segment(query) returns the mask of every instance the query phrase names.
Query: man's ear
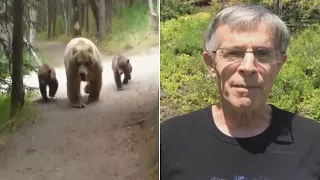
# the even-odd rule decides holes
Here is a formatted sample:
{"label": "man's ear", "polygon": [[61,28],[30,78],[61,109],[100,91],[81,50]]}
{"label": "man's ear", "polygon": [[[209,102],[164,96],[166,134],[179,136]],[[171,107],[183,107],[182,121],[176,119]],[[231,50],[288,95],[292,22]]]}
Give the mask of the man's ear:
{"label": "man's ear", "polygon": [[281,60],[280,64],[279,62],[278,65],[280,71],[281,68],[287,60],[287,54],[283,54]]}
{"label": "man's ear", "polygon": [[216,76],[216,74],[214,66],[214,59],[210,54],[209,52],[205,51],[203,53],[203,58],[206,64],[209,69],[211,75],[214,79]]}
{"label": "man's ear", "polygon": [[284,54],[282,58],[282,64],[284,64],[287,60],[288,57],[287,54]]}

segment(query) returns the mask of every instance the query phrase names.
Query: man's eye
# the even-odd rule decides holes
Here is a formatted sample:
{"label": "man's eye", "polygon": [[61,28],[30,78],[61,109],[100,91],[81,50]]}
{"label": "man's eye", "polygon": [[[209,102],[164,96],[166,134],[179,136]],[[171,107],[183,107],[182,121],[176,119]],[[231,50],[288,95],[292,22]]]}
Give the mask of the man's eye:
{"label": "man's eye", "polygon": [[272,51],[264,49],[262,50],[256,50],[255,53],[257,56],[270,56],[272,53]]}
{"label": "man's eye", "polygon": [[226,52],[225,55],[227,57],[242,57],[243,53],[243,51],[239,50],[230,50]]}

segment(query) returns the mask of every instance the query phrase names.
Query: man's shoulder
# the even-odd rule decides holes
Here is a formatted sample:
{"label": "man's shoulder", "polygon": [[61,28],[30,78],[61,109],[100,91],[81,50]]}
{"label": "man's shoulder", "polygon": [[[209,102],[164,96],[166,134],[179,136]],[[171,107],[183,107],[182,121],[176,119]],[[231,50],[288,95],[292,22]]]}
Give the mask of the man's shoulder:
{"label": "man's shoulder", "polygon": [[306,133],[317,134],[320,138],[320,123],[317,121],[299,114],[295,114],[295,116],[292,122],[294,130],[295,129],[301,129],[299,130],[304,132],[302,133]]}
{"label": "man's shoulder", "polygon": [[277,108],[279,107],[273,106],[276,108],[274,108],[277,112],[279,118],[284,119],[289,119],[290,121],[290,125],[294,131],[302,131],[305,133],[315,133],[320,134],[320,123],[317,121],[313,119],[307,117],[302,114],[294,113],[288,111],[283,109]]}
{"label": "man's shoulder", "polygon": [[198,121],[202,119],[208,115],[210,111],[210,107],[208,106],[203,108],[202,108],[188,113],[172,117],[168,119],[161,123],[160,127],[162,132],[165,132],[178,129],[184,129],[189,127],[193,125]]}

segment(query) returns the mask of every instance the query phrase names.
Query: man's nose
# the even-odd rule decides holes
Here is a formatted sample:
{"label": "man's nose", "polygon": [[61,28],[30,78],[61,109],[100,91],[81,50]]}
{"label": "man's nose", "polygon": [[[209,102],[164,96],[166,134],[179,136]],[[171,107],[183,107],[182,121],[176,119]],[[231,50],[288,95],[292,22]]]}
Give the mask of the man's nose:
{"label": "man's nose", "polygon": [[240,73],[245,75],[248,76],[253,74],[257,72],[257,70],[255,58],[253,53],[251,52],[246,52],[244,57],[240,65],[239,69]]}

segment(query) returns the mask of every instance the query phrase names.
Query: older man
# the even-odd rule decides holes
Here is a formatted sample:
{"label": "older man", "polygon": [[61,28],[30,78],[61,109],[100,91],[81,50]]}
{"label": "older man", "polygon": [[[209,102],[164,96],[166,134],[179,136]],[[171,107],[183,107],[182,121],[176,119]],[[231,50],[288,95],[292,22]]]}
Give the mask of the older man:
{"label": "older man", "polygon": [[203,54],[204,59],[212,75],[217,81],[220,94],[220,103],[183,115],[169,119],[161,124],[161,180],[252,180],[256,179],[271,180],[320,180],[320,124],[314,121],[280,109],[266,102],[279,71],[287,58],[286,53],[289,43],[290,35],[286,26],[282,20],[274,14],[263,7],[255,5],[238,5],[225,9],[216,15],[208,29],[205,38],[205,50]]}

